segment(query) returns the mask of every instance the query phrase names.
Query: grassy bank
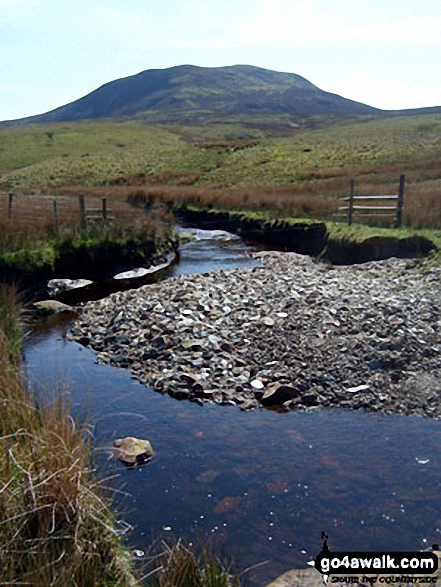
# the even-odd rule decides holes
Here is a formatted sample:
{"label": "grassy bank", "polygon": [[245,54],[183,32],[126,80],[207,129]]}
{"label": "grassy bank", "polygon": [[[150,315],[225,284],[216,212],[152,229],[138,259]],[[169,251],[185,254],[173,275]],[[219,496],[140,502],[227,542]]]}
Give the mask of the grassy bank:
{"label": "grassy bank", "polygon": [[87,423],[81,423],[70,416],[62,390],[57,390],[50,401],[39,398],[28,389],[19,372],[19,350],[21,339],[21,312],[16,293],[8,286],[0,286],[0,530],[0,583],[5,584],[22,584],[45,587],[52,585],[80,586],[118,585],[125,586],[134,584],[130,566],[130,556],[122,547],[116,531],[108,493],[97,479],[92,466],[90,440]]}
{"label": "grassy bank", "polygon": [[[55,271],[60,272],[60,277],[77,272],[77,277],[86,277],[109,269],[113,263],[143,265],[155,260],[165,253],[173,238],[172,217],[162,206],[156,206],[147,213],[135,213],[129,204],[113,202],[111,212],[115,219],[104,226],[102,220],[90,221],[86,227],[82,226],[77,198],[57,198],[57,222],[53,213],[53,198],[34,196],[14,196],[12,218],[9,220],[0,214],[0,273],[5,278],[12,277],[18,279],[25,275],[40,274],[44,277]],[[89,206],[94,204],[94,200],[88,199]],[[101,205],[101,201],[96,200],[94,205]],[[7,198],[3,197],[3,207]]]}
{"label": "grassy bank", "polygon": [[[353,222],[350,226],[345,222],[336,221],[325,205],[321,206],[314,198],[309,199],[302,197],[290,199],[290,206],[277,206],[269,202],[256,204],[255,200],[246,200],[247,206],[240,207],[240,198],[235,199],[226,197],[214,199],[212,192],[210,199],[206,198],[203,191],[197,191],[193,188],[187,191],[186,197],[179,197],[178,191],[172,194],[160,188],[155,189],[134,189],[126,188],[127,200],[135,207],[148,207],[158,200],[165,203],[169,206],[174,206],[177,213],[181,211],[229,214],[233,217],[259,221],[264,226],[270,227],[275,223],[298,224],[318,221],[325,222],[329,240],[344,243],[361,243],[374,237],[403,240],[415,238],[426,239],[435,245],[429,259],[436,264],[441,264],[441,224],[435,220],[434,210],[427,210],[427,214],[431,213],[433,222],[420,222],[417,215],[407,214],[405,224],[398,229],[393,226],[394,218],[382,223],[381,218],[372,214],[370,225]],[[92,190],[96,194],[99,190]]]}

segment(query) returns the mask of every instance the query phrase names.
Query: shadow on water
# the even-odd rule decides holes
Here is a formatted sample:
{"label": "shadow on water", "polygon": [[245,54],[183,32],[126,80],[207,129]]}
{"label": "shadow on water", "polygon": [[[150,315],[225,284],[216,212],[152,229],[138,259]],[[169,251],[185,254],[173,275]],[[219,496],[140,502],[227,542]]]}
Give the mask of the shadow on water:
{"label": "shadow on water", "polygon": [[[210,536],[216,549],[226,551],[244,568],[268,560],[268,564],[250,573],[251,585],[262,585],[288,569],[302,566],[320,551],[322,529],[329,533],[329,544],[332,550],[400,551],[421,549],[441,540],[441,514],[439,509],[441,456],[441,422],[415,417],[384,416],[338,410],[321,410],[281,414],[264,410],[242,412],[235,407],[197,405],[160,395],[132,380],[127,371],[96,364],[94,352],[68,340],[69,322],[45,329],[43,322],[28,342],[25,351],[25,366],[29,379],[50,389],[60,378],[67,382],[74,409],[82,413],[88,410],[95,428],[97,466],[102,475],[120,474],[130,497],[121,498],[126,521],[132,525],[131,540],[136,548],[146,550],[153,536],[181,536],[190,542]],[[241,241],[233,241],[226,248],[217,241],[201,239],[183,246],[181,265],[174,268],[176,274],[250,265]],[[106,448],[117,438],[128,435],[149,438],[155,451],[154,460],[146,467],[130,470],[108,458]]]}

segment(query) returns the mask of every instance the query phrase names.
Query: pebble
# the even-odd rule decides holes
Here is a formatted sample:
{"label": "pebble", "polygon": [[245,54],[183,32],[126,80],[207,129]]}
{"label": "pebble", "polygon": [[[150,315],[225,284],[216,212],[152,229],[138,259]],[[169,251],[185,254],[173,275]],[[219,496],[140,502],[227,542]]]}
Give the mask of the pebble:
{"label": "pebble", "polygon": [[[97,361],[132,370],[134,378],[160,392],[199,403],[213,402],[225,405],[233,404],[243,409],[259,408],[265,403],[282,410],[333,407],[441,417],[441,389],[440,326],[441,272],[439,268],[424,271],[414,262],[396,259],[336,268],[294,253],[262,252],[255,255],[262,265],[248,269],[224,270],[173,278],[134,290],[116,293],[102,300],[86,303],[72,329],[71,338],[97,351]],[[263,393],[277,385],[290,392],[273,394]]]}

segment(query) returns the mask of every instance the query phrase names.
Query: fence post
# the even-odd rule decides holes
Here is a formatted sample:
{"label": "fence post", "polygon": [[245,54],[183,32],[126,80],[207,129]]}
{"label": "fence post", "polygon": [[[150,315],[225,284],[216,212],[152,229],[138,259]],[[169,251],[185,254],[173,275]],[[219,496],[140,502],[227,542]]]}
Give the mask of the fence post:
{"label": "fence post", "polygon": [[348,203],[348,216],[347,220],[349,225],[353,224],[352,223],[353,207],[354,195],[354,191],[355,181],[350,179],[349,205]]}
{"label": "fence post", "polygon": [[58,228],[58,215],[57,202],[54,198],[53,203],[53,210],[55,223],[57,230]]}
{"label": "fence post", "polygon": [[403,205],[404,203],[404,193],[405,175],[400,175],[399,188],[397,202],[397,206],[396,227],[399,229],[402,225]]}
{"label": "fence post", "polygon": [[85,197],[82,193],[79,196],[79,200],[81,219],[81,229],[86,229],[87,227],[87,219],[86,210]]}
{"label": "fence post", "polygon": [[8,221],[11,222],[12,218],[12,212],[13,198],[14,194],[13,193],[9,193],[8,206]]}
{"label": "fence post", "polygon": [[102,213],[103,223],[105,227],[107,223],[107,202],[106,197],[103,197],[102,200]]}

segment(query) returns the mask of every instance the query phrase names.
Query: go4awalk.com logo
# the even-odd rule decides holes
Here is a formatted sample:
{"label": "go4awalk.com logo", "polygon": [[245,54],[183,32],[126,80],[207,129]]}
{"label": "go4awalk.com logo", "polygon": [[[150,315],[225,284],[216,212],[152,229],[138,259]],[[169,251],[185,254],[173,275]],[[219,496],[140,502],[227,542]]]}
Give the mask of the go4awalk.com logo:
{"label": "go4awalk.com logo", "polygon": [[[436,583],[437,578],[436,574],[439,564],[438,555],[434,552],[395,552],[391,553],[377,552],[331,552],[328,547],[328,536],[322,532],[323,546],[322,550],[310,564],[316,568],[322,575],[324,584],[328,583],[329,575],[338,575],[338,577],[333,577],[331,582],[350,583],[359,582],[355,576],[362,576],[363,582],[372,584],[377,582],[390,583]],[[391,575],[399,576],[396,581],[392,580]],[[434,545],[432,550],[438,550],[438,545]],[[428,581],[422,581],[423,577],[427,577]],[[352,576],[351,581],[345,576]],[[418,580],[414,575],[419,575]]]}

